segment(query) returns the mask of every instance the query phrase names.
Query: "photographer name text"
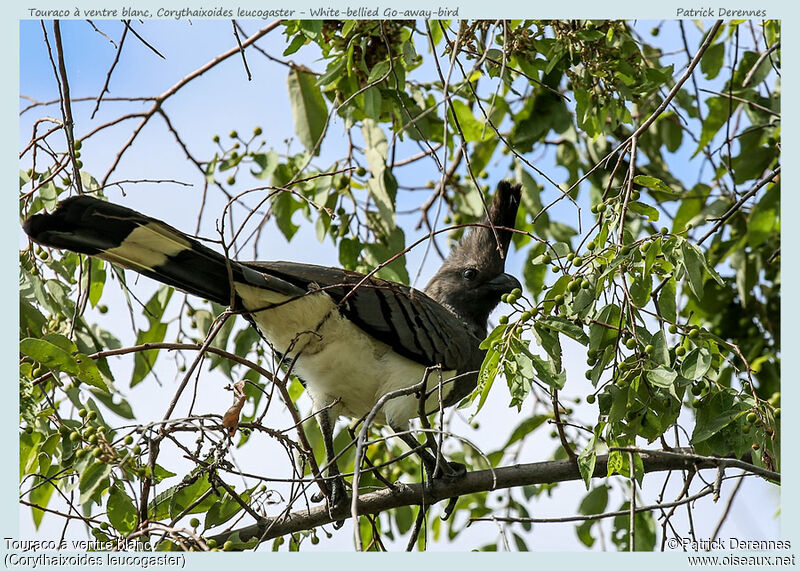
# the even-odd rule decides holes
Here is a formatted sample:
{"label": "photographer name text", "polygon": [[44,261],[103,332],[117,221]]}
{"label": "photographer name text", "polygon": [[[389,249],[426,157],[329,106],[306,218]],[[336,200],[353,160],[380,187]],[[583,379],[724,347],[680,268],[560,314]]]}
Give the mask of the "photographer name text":
{"label": "photographer name text", "polygon": [[676,18],[767,18],[767,13],[766,9],[734,9],[722,7],[717,8],[707,7],[698,7],[694,8],[676,8]]}

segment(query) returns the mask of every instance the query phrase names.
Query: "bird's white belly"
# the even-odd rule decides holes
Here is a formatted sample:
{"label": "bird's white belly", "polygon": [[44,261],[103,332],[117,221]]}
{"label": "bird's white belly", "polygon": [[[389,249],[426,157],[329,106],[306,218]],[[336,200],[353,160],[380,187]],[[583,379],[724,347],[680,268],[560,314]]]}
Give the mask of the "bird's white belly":
{"label": "bird's white belly", "polygon": [[[264,335],[273,345],[275,349],[293,360],[293,372],[304,381],[316,411],[332,405],[333,416],[341,414],[356,418],[362,417],[369,413],[382,396],[393,391],[418,384],[426,374],[426,367],[393,351],[388,345],[372,337],[340,313],[330,297],[322,292],[314,292],[272,308],[254,313],[253,317]],[[418,414],[418,397],[413,394],[389,399],[374,418],[378,422],[401,428]],[[436,410],[440,393],[435,387],[455,375],[455,371],[434,371],[428,374],[427,392],[432,392],[425,409]],[[237,285],[237,291],[247,307],[264,307],[264,290]],[[452,382],[442,386],[441,398],[445,398],[451,389]]]}

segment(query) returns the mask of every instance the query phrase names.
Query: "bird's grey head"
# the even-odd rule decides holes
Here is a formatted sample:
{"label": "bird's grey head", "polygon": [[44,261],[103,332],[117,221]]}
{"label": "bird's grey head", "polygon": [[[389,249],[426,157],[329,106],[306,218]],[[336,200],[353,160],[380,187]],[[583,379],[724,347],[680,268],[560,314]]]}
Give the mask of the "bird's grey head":
{"label": "bird's grey head", "polygon": [[487,216],[482,222],[489,227],[475,227],[466,233],[425,288],[425,292],[435,300],[451,309],[480,335],[485,335],[489,315],[499,302],[501,295],[521,286],[517,279],[503,272],[512,232],[500,228],[514,228],[522,188],[507,181],[500,181]]}

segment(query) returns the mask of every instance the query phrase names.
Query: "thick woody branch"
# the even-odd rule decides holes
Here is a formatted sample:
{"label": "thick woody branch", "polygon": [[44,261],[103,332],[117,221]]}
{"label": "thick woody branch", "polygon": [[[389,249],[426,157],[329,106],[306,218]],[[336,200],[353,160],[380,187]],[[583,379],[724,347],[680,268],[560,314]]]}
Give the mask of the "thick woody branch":
{"label": "thick woody branch", "polygon": [[[358,515],[370,515],[403,506],[431,505],[443,500],[469,494],[523,486],[580,480],[581,475],[575,463],[570,460],[554,460],[470,472],[461,478],[450,480],[444,479],[434,480],[426,484],[397,484],[394,489],[386,489],[358,496]],[[235,536],[239,541],[247,541],[255,537],[262,541],[350,518],[350,505],[330,513],[324,504],[312,509],[295,512],[281,517],[267,518],[256,524],[219,534],[213,538],[220,544]],[[738,468],[746,465],[750,471],[779,482],[780,476],[774,473],[764,474],[763,470],[737,459],[697,456],[687,450],[677,449],[671,452],[651,451],[641,451],[645,473],[679,470],[717,469],[721,466],[729,466],[733,461]],[[608,455],[597,456],[593,478],[606,478]]]}

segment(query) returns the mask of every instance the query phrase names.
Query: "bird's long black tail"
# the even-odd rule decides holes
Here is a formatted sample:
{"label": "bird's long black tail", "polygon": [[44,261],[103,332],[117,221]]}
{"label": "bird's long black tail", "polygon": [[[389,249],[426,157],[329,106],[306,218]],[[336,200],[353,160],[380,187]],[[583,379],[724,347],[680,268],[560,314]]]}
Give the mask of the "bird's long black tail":
{"label": "bird's long black tail", "polygon": [[226,306],[232,304],[231,283],[247,283],[253,286],[279,290],[269,286],[270,278],[222,255],[167,224],[127,208],[87,196],[75,196],[62,201],[56,210],[49,214],[36,214],[25,221],[23,228],[33,241],[46,246],[64,249],[100,258],[130,269],[186,292]]}

